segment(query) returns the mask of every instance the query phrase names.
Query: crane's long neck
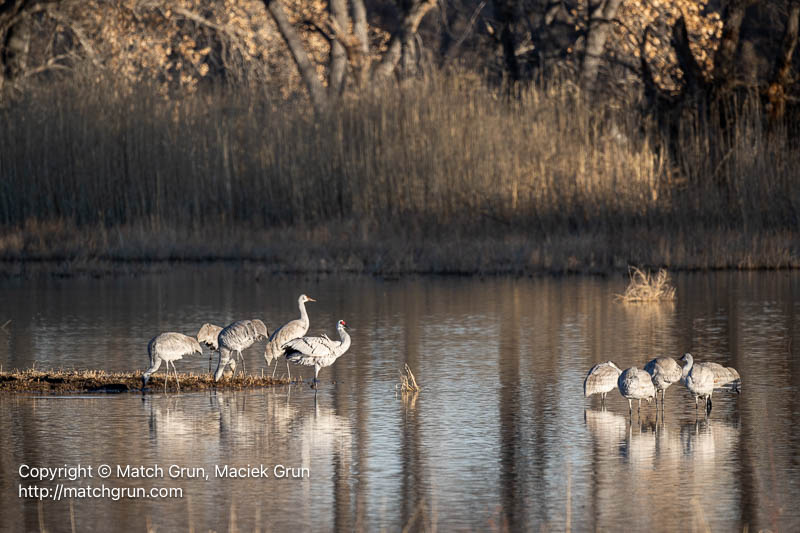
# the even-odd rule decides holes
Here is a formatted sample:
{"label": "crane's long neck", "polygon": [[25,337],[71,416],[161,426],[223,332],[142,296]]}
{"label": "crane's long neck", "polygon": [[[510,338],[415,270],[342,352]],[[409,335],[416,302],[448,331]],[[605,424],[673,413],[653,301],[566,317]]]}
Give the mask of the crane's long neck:
{"label": "crane's long neck", "polygon": [[692,368],[693,364],[693,357],[687,354],[685,357],[686,359],[686,363],[683,368],[682,371],[682,379],[684,379],[685,380]]}
{"label": "crane's long neck", "polygon": [[305,302],[301,299],[299,302],[299,308],[301,316],[300,315],[300,320],[305,324],[306,328],[308,328],[309,322],[307,311],[305,306]]}
{"label": "crane's long neck", "polygon": [[338,328],[338,332],[341,339],[339,345],[336,350],[337,357],[346,352],[349,348],[351,343],[351,339],[349,335],[344,328]]}

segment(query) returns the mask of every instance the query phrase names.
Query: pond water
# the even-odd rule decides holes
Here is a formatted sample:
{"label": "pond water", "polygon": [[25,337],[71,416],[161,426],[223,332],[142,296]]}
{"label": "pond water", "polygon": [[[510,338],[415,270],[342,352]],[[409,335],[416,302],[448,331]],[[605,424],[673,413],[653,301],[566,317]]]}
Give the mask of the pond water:
{"label": "pond water", "polygon": [[[625,305],[613,299],[625,286],[624,278],[461,279],[435,278],[388,281],[360,278],[266,278],[231,266],[215,266],[137,277],[98,279],[33,279],[0,281],[0,325],[0,361],[4,369],[37,366],[123,371],[147,368],[147,340],[163,330],[193,334],[206,321],[224,325],[236,319],[261,317],[271,328],[297,316],[296,298],[303,291],[319,300],[308,305],[312,334],[333,334],[340,317],[351,325],[352,349],[320,374],[322,383],[317,394],[306,384],[235,392],[49,396],[0,393],[0,529],[64,531],[103,528],[174,530],[372,530],[533,530],[800,530],[800,359],[800,274],[781,272],[687,274],[676,276],[677,299],[673,304]],[[655,355],[678,357],[690,350],[698,361],[713,360],[738,369],[743,379],[742,395],[716,393],[712,415],[696,414],[692,397],[680,383],[667,390],[664,416],[647,404],[629,421],[627,401],[613,391],[602,410],[598,398],[582,398],[582,379],[594,363],[611,359],[621,367],[642,366]],[[67,497],[42,501],[20,496],[20,487],[58,487],[181,488],[181,498]],[[40,481],[20,477],[22,464],[35,467],[93,466],[93,478]],[[423,390],[412,398],[394,392],[404,362],[412,367]],[[117,466],[161,466],[164,475],[147,478],[118,478]],[[216,477],[223,466],[266,468],[269,478]],[[249,372],[265,372],[262,343],[244,352]],[[178,361],[178,371],[207,371],[208,354]],[[111,478],[98,478],[98,466],[111,465]],[[297,476],[278,479],[275,464]],[[190,469],[171,479],[169,466]],[[314,369],[292,367],[309,380]],[[209,477],[190,478],[202,468]]]}

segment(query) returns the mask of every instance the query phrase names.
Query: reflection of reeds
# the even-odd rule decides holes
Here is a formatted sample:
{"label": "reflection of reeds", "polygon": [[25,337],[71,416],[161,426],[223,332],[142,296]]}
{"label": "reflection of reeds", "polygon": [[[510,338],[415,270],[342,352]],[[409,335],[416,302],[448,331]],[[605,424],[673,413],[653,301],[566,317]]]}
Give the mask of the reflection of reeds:
{"label": "reflection of reeds", "polygon": [[661,269],[655,274],[649,271],[646,272],[634,266],[629,268],[629,274],[630,280],[625,292],[616,297],[626,303],[630,303],[664,301],[672,301],[675,297],[675,289],[672,285],[668,274],[665,269]]}
{"label": "reflection of reeds", "polygon": [[396,390],[399,390],[403,392],[417,392],[422,389],[417,383],[415,378],[408,364],[404,364],[404,371],[400,373],[400,382],[396,386]]}
{"label": "reflection of reeds", "polygon": [[[30,391],[59,393],[66,392],[90,392],[95,391],[118,392],[141,389],[142,372],[107,373],[100,370],[40,370],[31,368],[24,370],[15,370],[10,372],[0,371],[0,391]],[[215,382],[211,374],[201,374],[187,373],[178,375],[181,390],[192,391],[215,389],[233,389],[256,388],[289,383],[288,379],[276,379],[252,375],[238,375],[236,378]],[[156,390],[163,386],[164,374],[153,374],[147,387]],[[174,377],[170,386],[174,387]]]}

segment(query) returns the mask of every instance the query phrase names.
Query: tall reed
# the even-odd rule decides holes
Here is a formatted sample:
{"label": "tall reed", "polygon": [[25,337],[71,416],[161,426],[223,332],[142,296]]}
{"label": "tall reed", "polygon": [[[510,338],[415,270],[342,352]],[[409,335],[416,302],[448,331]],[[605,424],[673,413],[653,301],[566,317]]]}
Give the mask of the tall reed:
{"label": "tall reed", "polygon": [[[31,243],[31,234],[58,244],[68,234],[92,227],[99,241],[87,244],[103,256],[113,244],[120,255],[122,233],[166,235],[173,231],[192,239],[198,255],[206,254],[230,233],[253,237],[290,228],[293,240],[328,241],[346,235],[366,242],[387,234],[410,241],[481,237],[501,243],[510,239],[593,238],[598,263],[628,265],[649,246],[662,247],[658,255],[666,265],[694,253],[708,241],[696,236],[710,232],[747,242],[725,261],[741,266],[757,260],[761,238],[783,234],[776,257],[791,257],[800,209],[800,152],[787,135],[767,132],[756,109],[746,107],[732,128],[725,129],[700,115],[687,115],[673,138],[646,124],[636,108],[588,101],[568,84],[527,89],[513,101],[467,76],[448,76],[378,95],[345,98],[328,116],[314,116],[306,105],[277,99],[251,89],[212,90],[168,101],[146,87],[125,87],[108,80],[93,84],[69,83],[29,95],[0,110],[0,228],[0,256],[30,257],[34,248],[47,256],[48,243]],[[145,254],[160,257],[156,249]]]}

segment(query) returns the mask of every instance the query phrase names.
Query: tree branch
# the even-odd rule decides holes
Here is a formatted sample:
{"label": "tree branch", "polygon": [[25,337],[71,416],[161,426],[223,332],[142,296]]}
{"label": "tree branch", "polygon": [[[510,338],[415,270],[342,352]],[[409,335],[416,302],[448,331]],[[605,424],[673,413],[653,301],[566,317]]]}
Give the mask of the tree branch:
{"label": "tree branch", "polygon": [[328,103],[325,90],[307,53],[300,38],[289,21],[279,0],[264,0],[265,5],[273,18],[291,53],[309,93],[313,107],[317,113],[323,112],[327,107]]}
{"label": "tree branch", "polygon": [[381,61],[376,68],[373,75],[376,81],[382,81],[389,77],[396,67],[401,55],[403,44],[408,36],[415,34],[423,17],[436,5],[437,0],[414,0],[413,4],[405,14],[399,27],[395,32],[390,39],[388,47]]}

